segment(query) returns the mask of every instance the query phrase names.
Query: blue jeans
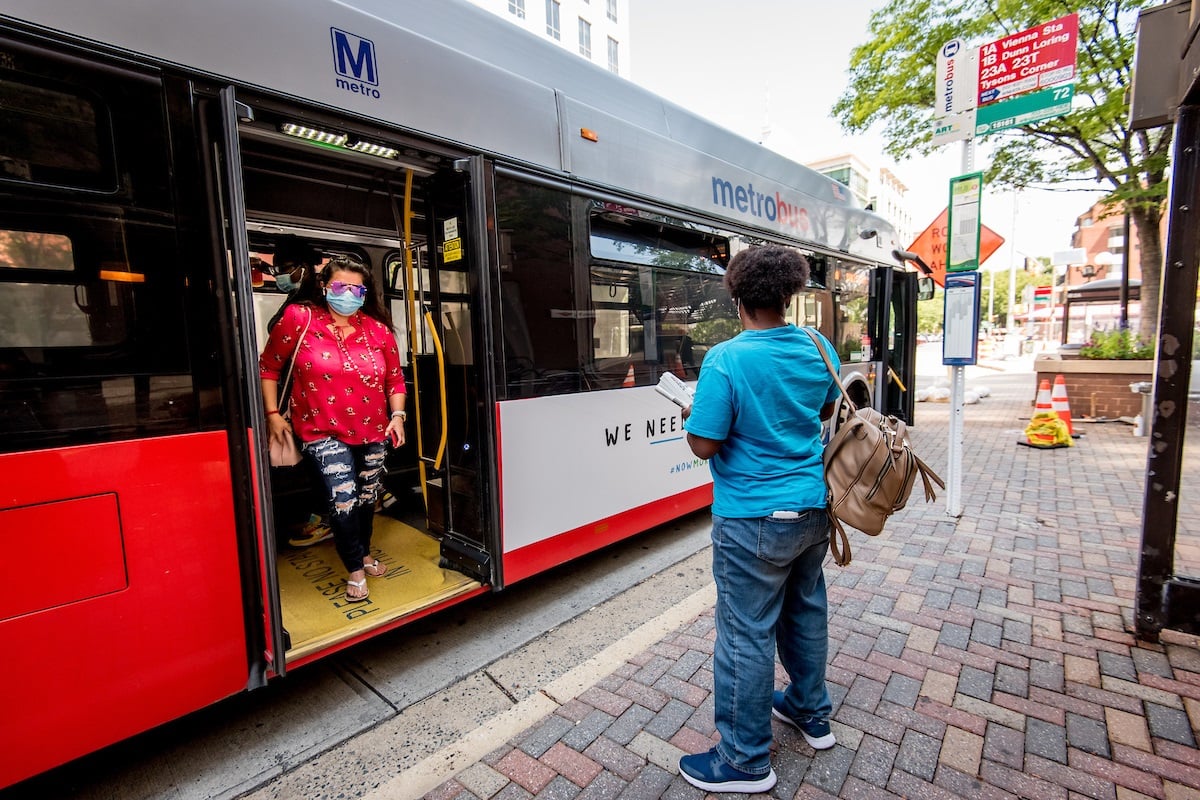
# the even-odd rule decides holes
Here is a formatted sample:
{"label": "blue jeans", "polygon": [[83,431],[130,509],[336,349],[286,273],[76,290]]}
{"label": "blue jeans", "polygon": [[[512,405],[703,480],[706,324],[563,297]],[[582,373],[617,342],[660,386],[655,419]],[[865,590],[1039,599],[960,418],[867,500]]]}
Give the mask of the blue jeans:
{"label": "blue jeans", "polygon": [[329,514],[329,524],[334,536],[335,548],[348,572],[362,570],[364,561],[369,556],[375,503],[380,491],[385,457],[385,442],[350,445],[333,438],[326,438],[303,444],[303,452],[309,459],[326,491]]}
{"label": "blue jeans", "polygon": [[721,736],[716,753],[731,766],[748,773],[764,775],[770,770],[771,716],[776,648],[791,682],[785,693],[786,712],[795,720],[827,719],[833,709],[825,683],[828,642],[827,598],[822,565],[828,543],[830,524],[824,509],[808,509],[794,519],[761,518],[731,519],[713,515],[713,573],[717,590],[714,671],[715,725]]}

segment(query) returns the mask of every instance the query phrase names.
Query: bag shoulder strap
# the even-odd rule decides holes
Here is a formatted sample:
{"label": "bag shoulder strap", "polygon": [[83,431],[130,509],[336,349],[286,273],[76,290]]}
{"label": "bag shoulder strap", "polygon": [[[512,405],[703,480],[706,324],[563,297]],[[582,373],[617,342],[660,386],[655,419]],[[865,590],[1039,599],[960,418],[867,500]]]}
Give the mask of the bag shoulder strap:
{"label": "bag shoulder strap", "polygon": [[845,401],[849,406],[852,412],[858,409],[851,399],[844,387],[840,379],[838,372],[833,367],[832,362],[815,330],[809,327],[801,328],[812,340],[823,360],[832,378],[834,383],[840,391]]}
{"label": "bag shoulder strap", "polygon": [[301,345],[311,324],[313,317],[313,313],[312,308],[306,306],[308,313],[308,317],[299,336],[296,341],[293,351],[289,360],[286,376],[278,392],[278,398],[288,398],[287,408],[282,411],[285,415],[289,412],[291,404],[288,392],[293,381],[295,362]]}

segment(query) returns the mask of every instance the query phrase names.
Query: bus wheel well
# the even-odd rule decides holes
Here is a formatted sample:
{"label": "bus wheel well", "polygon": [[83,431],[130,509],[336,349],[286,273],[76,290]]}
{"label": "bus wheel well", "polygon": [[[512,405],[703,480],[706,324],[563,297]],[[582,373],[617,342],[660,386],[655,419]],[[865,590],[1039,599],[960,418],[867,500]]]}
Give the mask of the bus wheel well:
{"label": "bus wheel well", "polygon": [[871,391],[865,379],[858,375],[855,375],[845,380],[843,384],[850,398],[857,408],[861,408],[872,407]]}

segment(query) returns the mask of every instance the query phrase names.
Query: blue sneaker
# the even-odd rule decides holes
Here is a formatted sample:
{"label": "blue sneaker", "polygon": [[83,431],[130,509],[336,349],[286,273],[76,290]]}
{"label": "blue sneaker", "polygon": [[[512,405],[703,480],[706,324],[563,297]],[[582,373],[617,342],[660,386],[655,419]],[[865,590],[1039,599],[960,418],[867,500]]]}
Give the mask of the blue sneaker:
{"label": "blue sneaker", "polygon": [[705,791],[718,792],[758,793],[768,791],[775,785],[777,778],[773,770],[769,768],[768,773],[760,775],[741,771],[725,763],[717,754],[714,748],[704,753],[685,756],[680,759],[679,766],[681,776],[690,784]]}
{"label": "blue sneaker", "polygon": [[828,721],[811,719],[799,721],[790,717],[780,710],[784,703],[784,692],[776,690],[773,694],[772,709],[772,716],[798,729],[802,734],[807,743],[816,750],[824,750],[832,748],[836,743],[836,738],[832,733]]}

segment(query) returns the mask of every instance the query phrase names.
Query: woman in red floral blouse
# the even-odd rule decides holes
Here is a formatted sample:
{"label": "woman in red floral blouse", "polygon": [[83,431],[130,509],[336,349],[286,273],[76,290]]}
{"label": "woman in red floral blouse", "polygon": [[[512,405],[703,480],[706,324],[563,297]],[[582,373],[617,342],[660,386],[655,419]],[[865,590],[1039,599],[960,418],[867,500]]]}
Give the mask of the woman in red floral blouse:
{"label": "woman in red floral blouse", "polygon": [[[369,270],[357,260],[341,257],[330,260],[318,276],[323,296],[318,302],[291,304],[272,330],[259,362],[262,390],[271,438],[280,440],[295,433],[325,487],[336,549],[349,574],[345,596],[348,601],[367,600],[366,576],[382,577],[387,567],[369,554],[375,502],[380,491],[387,441],[397,448],[405,442],[405,385],[392,323]],[[295,351],[296,355],[288,403],[282,410],[278,399],[279,377]],[[281,412],[290,410],[290,419]]]}

